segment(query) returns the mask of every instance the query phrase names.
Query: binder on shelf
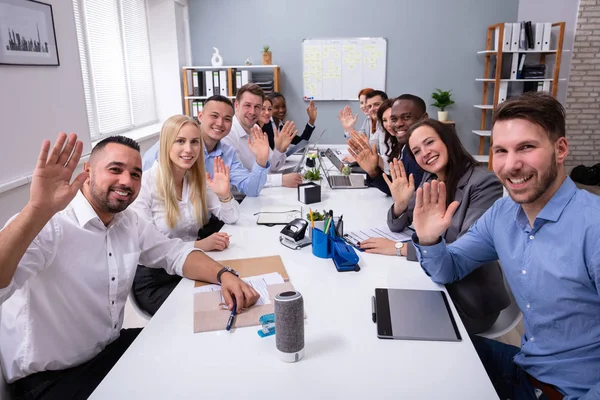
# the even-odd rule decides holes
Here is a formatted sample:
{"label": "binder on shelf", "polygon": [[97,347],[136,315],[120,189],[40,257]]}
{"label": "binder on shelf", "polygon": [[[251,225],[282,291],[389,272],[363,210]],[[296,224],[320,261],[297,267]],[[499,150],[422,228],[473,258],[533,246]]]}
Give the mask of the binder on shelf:
{"label": "binder on shelf", "polygon": [[205,81],[206,96],[209,97],[213,96],[213,77],[212,72],[214,71],[210,71],[206,70],[204,74],[205,78],[204,83]]}
{"label": "binder on shelf", "polygon": [[236,89],[235,94],[237,94],[237,90],[243,86],[242,83],[242,71],[238,70],[236,70],[235,77],[236,85]]}
{"label": "binder on shelf", "polygon": [[526,33],[525,26],[525,22],[523,21],[519,23],[520,25],[519,45],[519,49],[527,49]]}
{"label": "binder on shelf", "polygon": [[212,80],[213,90],[213,95],[215,95],[220,94],[219,71],[212,71],[213,81]]}
{"label": "binder on shelf", "polygon": [[525,21],[525,31],[526,35],[527,47],[529,49],[534,49],[534,41],[532,25],[531,21],[527,21],[526,23]]}
{"label": "binder on shelf", "polygon": [[241,82],[242,86],[251,82],[252,81],[251,74],[252,76],[251,71],[247,70],[242,70],[241,73]]}
{"label": "binder on shelf", "polygon": [[193,96],[199,96],[201,95],[199,89],[198,73],[197,71],[193,71],[192,73],[193,91]]}
{"label": "binder on shelf", "polygon": [[519,61],[517,73],[517,79],[522,79],[522,71],[523,69],[526,56],[526,54],[519,54]]}
{"label": "binder on shelf", "polygon": [[542,49],[543,32],[544,24],[542,23],[537,23],[535,24],[534,37],[534,50],[537,51],[541,51]]}
{"label": "binder on shelf", "polygon": [[227,74],[227,73],[226,69],[219,71],[220,90],[220,94],[223,96],[228,96]]}
{"label": "binder on shelf", "polygon": [[500,82],[499,88],[498,103],[499,104],[505,101],[506,101],[508,93],[508,86],[509,82],[505,81],[501,82]]}
{"label": "binder on shelf", "polygon": [[511,24],[507,23],[504,24],[504,29],[503,46],[502,51],[506,51],[504,52],[510,51],[511,46],[512,30]]}
{"label": "binder on shelf", "polygon": [[543,23],[543,27],[542,46],[542,51],[549,51],[550,49],[550,42],[551,38],[552,24],[550,23]]}
{"label": "binder on shelf", "polygon": [[515,53],[516,54],[512,54],[511,69],[510,79],[518,79],[519,57],[520,59],[519,54]]}
{"label": "binder on shelf", "polygon": [[516,22],[518,23],[512,23],[511,44],[510,51],[518,51],[519,49],[519,42],[521,27],[520,28],[520,23]]}

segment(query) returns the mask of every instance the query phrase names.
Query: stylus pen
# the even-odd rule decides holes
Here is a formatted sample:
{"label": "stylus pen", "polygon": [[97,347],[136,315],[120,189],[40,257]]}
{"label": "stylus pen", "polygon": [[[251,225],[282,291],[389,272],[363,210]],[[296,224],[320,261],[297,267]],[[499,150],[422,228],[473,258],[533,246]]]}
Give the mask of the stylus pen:
{"label": "stylus pen", "polygon": [[376,303],[375,296],[372,296],[372,320],[375,324],[376,322]]}
{"label": "stylus pen", "polygon": [[237,305],[235,301],[234,300],[234,305],[232,311],[226,326],[226,331],[230,331],[233,324],[236,313]]}

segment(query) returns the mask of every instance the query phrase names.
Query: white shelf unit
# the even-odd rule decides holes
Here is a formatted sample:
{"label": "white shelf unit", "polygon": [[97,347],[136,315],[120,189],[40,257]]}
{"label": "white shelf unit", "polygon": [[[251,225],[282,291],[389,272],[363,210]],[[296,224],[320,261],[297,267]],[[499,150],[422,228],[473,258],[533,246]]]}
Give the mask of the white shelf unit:
{"label": "white shelf unit", "polygon": [[[482,103],[473,106],[481,112],[480,128],[472,131],[479,138],[479,148],[477,158],[479,162],[487,162],[490,169],[492,169],[493,157],[492,153],[484,154],[486,140],[491,140],[490,121],[491,113],[501,101],[500,94],[501,84],[505,91],[510,82],[543,82],[544,91],[548,86],[552,95],[556,97],[558,88],[558,82],[565,79],[559,79],[560,67],[565,29],[565,22],[558,22],[550,24],[553,29],[557,29],[556,44],[552,50],[536,50],[522,49],[510,51],[503,51],[505,22],[488,26],[486,40],[486,49],[476,53],[485,57],[484,73],[482,78],[475,78],[476,82],[481,82],[483,86]],[[517,55],[524,54],[535,54],[540,56],[539,64],[546,64],[546,56],[554,57],[554,65],[551,78],[537,79],[505,79],[501,78],[503,54]],[[495,68],[492,67],[492,60],[495,60]]]}

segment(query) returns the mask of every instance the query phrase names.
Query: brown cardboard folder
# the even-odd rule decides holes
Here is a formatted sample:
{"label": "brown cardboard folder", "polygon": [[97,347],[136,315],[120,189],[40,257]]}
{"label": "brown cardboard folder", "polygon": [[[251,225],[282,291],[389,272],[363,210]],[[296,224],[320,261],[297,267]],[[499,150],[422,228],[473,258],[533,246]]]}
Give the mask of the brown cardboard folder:
{"label": "brown cardboard folder", "polygon": [[[280,256],[265,257],[220,261],[222,265],[231,267],[240,273],[241,278],[276,272],[280,273],[285,282],[281,284],[267,286],[271,303],[252,307],[236,315],[233,327],[258,326],[260,316],[274,312],[274,298],[277,294],[294,289],[291,283]],[[221,309],[221,291],[212,291],[210,292],[194,293],[193,297],[194,305],[194,333],[220,330],[224,330],[230,315],[230,311]],[[194,287],[207,285],[207,283],[196,281]]]}

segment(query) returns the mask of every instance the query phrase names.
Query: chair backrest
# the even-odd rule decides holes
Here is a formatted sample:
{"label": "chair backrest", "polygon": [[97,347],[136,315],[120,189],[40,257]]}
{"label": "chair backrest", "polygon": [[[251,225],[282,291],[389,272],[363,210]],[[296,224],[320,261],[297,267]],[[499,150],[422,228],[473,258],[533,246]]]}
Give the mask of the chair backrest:
{"label": "chair backrest", "polygon": [[134,310],[135,310],[136,314],[142,318],[146,321],[148,321],[152,318],[150,314],[149,314],[140,307],[135,296],[131,290],[128,296],[128,301],[131,305]]}
{"label": "chair backrest", "polygon": [[500,314],[496,321],[488,331],[478,334],[480,336],[492,339],[502,336],[514,329],[518,324],[522,318],[522,314],[517,304],[513,294],[509,286],[505,277],[504,278],[504,283],[511,302],[509,306],[500,312]]}

